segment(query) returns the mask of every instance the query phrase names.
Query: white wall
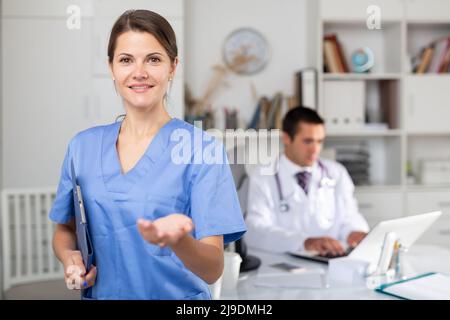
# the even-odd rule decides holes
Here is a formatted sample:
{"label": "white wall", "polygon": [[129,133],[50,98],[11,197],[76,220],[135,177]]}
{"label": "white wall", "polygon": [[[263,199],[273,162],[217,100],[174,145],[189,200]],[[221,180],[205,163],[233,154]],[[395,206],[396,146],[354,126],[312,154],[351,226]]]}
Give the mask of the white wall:
{"label": "white wall", "polygon": [[265,36],[272,50],[272,57],[266,68],[258,74],[251,76],[231,75],[228,79],[229,87],[221,89],[216,95],[213,104],[218,120],[216,126],[220,128],[224,126],[222,118],[223,114],[222,107],[227,106],[236,107],[241,110],[240,115],[247,120],[251,118],[257,102],[252,98],[250,86],[253,82],[258,96],[265,95],[272,95],[280,90],[287,95],[293,95],[293,74],[295,70],[313,65],[311,52],[313,44],[308,45],[309,39],[307,17],[313,13],[308,12],[308,0],[186,0],[185,9],[185,22],[186,56],[185,67],[186,75],[185,80],[196,97],[203,95],[212,74],[212,66],[222,62],[222,47],[224,39],[236,28],[245,27],[255,28]]}

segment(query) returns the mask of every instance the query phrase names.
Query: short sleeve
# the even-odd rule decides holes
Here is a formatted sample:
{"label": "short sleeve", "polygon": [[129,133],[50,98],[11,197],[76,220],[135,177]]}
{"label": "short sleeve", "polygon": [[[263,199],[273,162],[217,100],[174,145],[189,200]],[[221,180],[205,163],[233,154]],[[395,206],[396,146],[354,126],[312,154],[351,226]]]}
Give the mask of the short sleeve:
{"label": "short sleeve", "polygon": [[61,224],[66,223],[71,220],[74,216],[73,195],[72,190],[73,190],[71,177],[70,170],[70,164],[72,157],[72,151],[71,144],[69,144],[63,163],[61,170],[60,180],[58,186],[56,196],[51,209],[49,215],[50,220]]}
{"label": "short sleeve", "polygon": [[220,145],[222,153],[221,159],[218,163],[208,164],[203,163],[194,165],[196,170],[192,178],[191,197],[191,215],[194,225],[194,234],[196,239],[200,239],[208,236],[223,235],[225,244],[238,240],[246,232],[246,228],[238,198],[231,170],[229,166],[225,149]]}

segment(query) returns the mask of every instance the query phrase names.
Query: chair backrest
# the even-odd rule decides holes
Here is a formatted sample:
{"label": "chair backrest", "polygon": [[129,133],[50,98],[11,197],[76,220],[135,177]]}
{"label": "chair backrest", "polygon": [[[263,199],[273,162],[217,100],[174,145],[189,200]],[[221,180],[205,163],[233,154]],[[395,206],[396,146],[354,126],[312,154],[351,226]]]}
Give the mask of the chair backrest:
{"label": "chair backrest", "polygon": [[237,192],[242,212],[245,218],[246,217],[249,182],[245,163],[236,160],[237,156],[241,153],[238,153],[244,150],[240,146],[236,146],[234,149],[230,150],[229,154],[230,166]]}

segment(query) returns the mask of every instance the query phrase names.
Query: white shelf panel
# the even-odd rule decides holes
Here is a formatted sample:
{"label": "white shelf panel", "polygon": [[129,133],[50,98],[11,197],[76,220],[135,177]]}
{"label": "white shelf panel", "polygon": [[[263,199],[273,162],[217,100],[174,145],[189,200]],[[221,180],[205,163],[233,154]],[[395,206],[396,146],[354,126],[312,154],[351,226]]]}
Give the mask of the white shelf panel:
{"label": "white shelf panel", "polygon": [[[351,25],[366,25],[367,23],[367,17],[362,18],[364,19],[358,18],[347,18],[349,19],[343,18],[323,18],[321,19],[322,23],[344,24]],[[393,18],[389,18],[387,19],[383,19],[381,25],[382,28],[384,24],[388,26],[394,24],[398,24],[402,22],[402,19]]]}
{"label": "white shelf panel", "polygon": [[323,76],[322,74],[324,80],[398,80],[402,78],[402,75],[398,73],[375,74],[367,74],[347,73],[323,73]]}
{"label": "white shelf panel", "polygon": [[401,130],[398,130],[394,129],[394,130],[372,131],[365,131],[365,130],[350,132],[328,132],[327,137],[331,138],[335,137],[339,138],[340,137],[398,137],[402,134]]}
{"label": "white shelf panel", "polygon": [[445,77],[450,78],[450,73],[428,73],[420,74],[408,73],[407,75],[408,77],[417,78],[447,78]]}
{"label": "white shelf panel", "polygon": [[372,185],[368,186],[356,186],[355,188],[355,192],[358,193],[383,193],[402,192],[403,190],[403,186],[399,185]]}
{"label": "white shelf panel", "polygon": [[450,184],[434,185],[415,184],[413,185],[407,185],[406,187],[406,191],[409,192],[435,192],[439,191],[446,192],[450,192]]}
{"label": "white shelf panel", "polygon": [[450,134],[450,130],[448,131],[439,131],[431,132],[433,131],[428,132],[410,131],[406,132],[407,135],[413,137],[422,137],[420,136],[427,137],[436,137],[449,136]]}

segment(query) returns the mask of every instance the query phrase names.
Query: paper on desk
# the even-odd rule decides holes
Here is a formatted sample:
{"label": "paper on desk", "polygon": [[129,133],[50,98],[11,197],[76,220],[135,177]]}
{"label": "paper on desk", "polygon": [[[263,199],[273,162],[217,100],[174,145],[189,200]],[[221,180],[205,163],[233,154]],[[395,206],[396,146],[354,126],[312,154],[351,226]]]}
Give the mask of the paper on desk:
{"label": "paper on desk", "polygon": [[392,285],[388,285],[381,290],[383,292],[407,299],[414,300],[450,300],[450,276],[439,273],[434,273],[429,275],[401,282]]}
{"label": "paper on desk", "polygon": [[255,277],[253,281],[253,285],[260,287],[281,288],[304,289],[321,289],[327,287],[326,280],[326,273],[322,270],[309,270],[299,273],[276,273],[260,274]]}

